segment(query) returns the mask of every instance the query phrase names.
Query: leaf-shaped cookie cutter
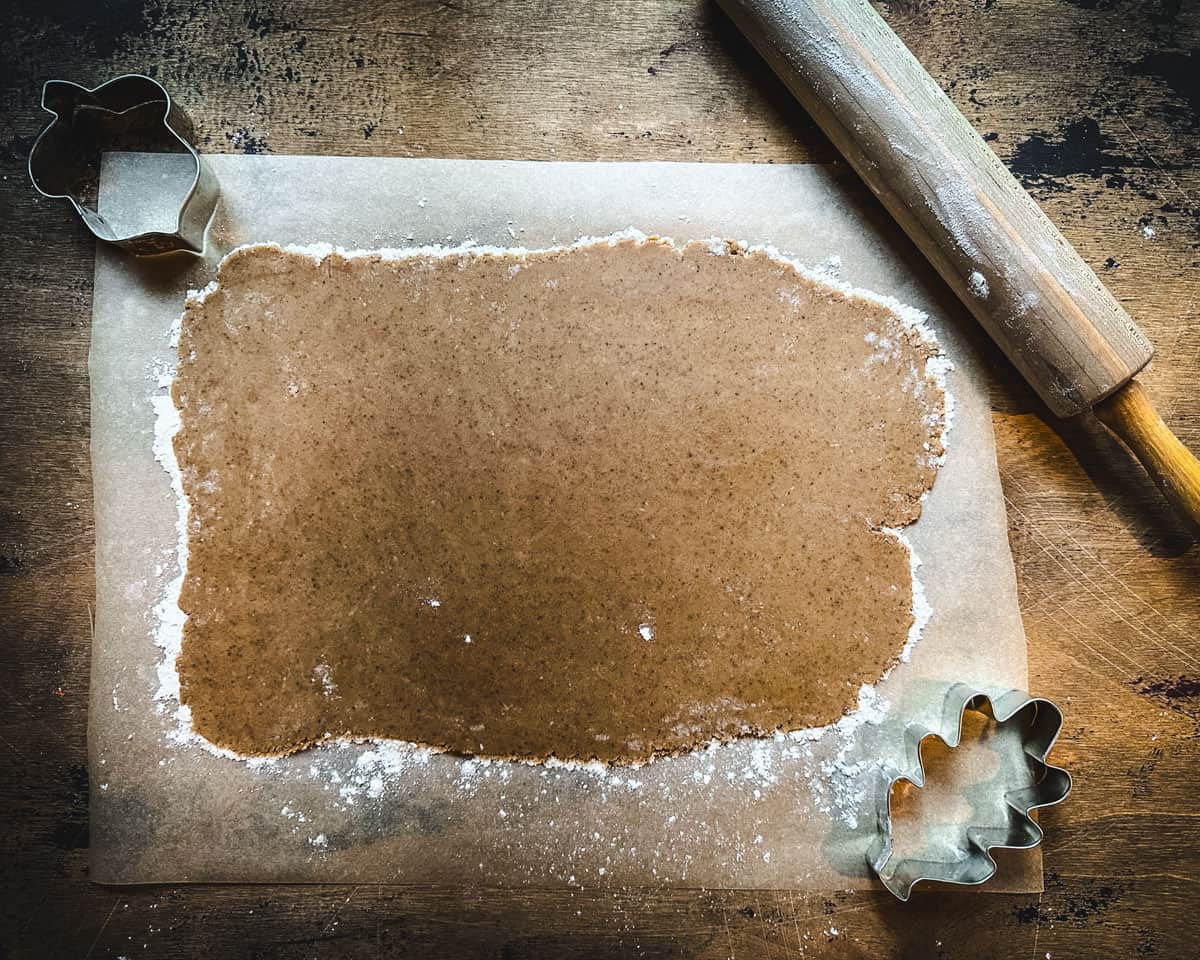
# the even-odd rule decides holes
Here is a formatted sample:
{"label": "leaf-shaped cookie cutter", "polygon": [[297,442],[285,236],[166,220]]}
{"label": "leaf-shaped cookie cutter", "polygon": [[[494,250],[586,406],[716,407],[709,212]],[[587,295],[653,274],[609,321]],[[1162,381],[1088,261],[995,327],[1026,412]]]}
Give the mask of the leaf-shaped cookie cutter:
{"label": "leaf-shaped cookie cutter", "polygon": [[[163,87],[150,77],[129,73],[90,89],[68,81],[50,80],[43,86],[42,107],[55,118],[42,130],[34,144],[28,160],[29,175],[36,189],[47,198],[68,200],[96,237],[140,256],[151,256],[180,251],[203,255],[205,233],[220,193],[215,174],[192,146],[192,123]],[[189,189],[181,199],[173,231],[156,231],[120,236],[101,214],[85,201],[86,186],[98,177],[99,156],[108,139],[118,136],[139,142],[150,148],[189,155],[195,168]]]}
{"label": "leaf-shaped cookie cutter", "polygon": [[[878,832],[867,854],[870,867],[885,887],[903,902],[908,900],[916,883],[925,880],[973,886],[992,878],[997,868],[989,852],[995,848],[1024,849],[1036,846],[1042,840],[1042,831],[1030,815],[1031,811],[1059,803],[1068,796],[1072,780],[1066,771],[1047,762],[1047,757],[1062,728],[1062,713],[1053,702],[1015,689],[993,697],[966,684],[955,683],[946,694],[941,723],[935,730],[920,723],[910,723],[905,730],[906,766],[902,772],[882,778],[877,807]],[[997,724],[1020,723],[1022,747],[1030,775],[1030,783],[1015,786],[1004,793],[1009,819],[1004,827],[968,826],[966,856],[941,860],[894,857],[891,795],[896,784],[904,780],[922,789],[926,779],[921,753],[922,743],[934,736],[953,749],[960,745],[963,717],[967,709],[991,714]]]}

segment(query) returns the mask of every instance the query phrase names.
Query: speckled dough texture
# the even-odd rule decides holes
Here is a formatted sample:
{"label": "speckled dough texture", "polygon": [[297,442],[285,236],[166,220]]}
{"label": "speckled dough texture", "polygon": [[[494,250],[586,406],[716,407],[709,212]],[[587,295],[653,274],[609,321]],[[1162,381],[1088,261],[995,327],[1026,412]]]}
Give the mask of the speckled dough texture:
{"label": "speckled dough texture", "polygon": [[908,550],[886,531],[914,521],[939,465],[943,397],[924,369],[935,348],[885,307],[817,283],[764,252],[627,239],[524,254],[309,255],[272,246],[243,247],[223,262],[217,288],[185,307],[173,394],[182,422],[174,444],[190,509],[187,570],[179,602],[187,616],[177,670],[196,731],[215,744],[247,755],[285,753],[330,737],[397,737],[475,756],[641,761],[708,742],[831,723],[854,704],[857,690],[894,664],[913,622]]}

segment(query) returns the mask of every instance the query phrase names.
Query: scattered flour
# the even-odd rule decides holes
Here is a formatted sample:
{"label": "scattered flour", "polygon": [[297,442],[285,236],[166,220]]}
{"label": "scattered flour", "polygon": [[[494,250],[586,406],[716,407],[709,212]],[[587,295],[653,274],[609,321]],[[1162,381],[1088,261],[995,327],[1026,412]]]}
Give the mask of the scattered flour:
{"label": "scattered flour", "polygon": [[327,663],[321,662],[314,668],[313,675],[314,681],[320,683],[324,696],[332,698],[336,696],[337,685],[333,681],[331,677],[330,667]]}
{"label": "scattered flour", "polygon": [[988,283],[982,273],[976,270],[971,273],[968,279],[968,290],[976,299],[985,300],[988,298],[990,291]]}

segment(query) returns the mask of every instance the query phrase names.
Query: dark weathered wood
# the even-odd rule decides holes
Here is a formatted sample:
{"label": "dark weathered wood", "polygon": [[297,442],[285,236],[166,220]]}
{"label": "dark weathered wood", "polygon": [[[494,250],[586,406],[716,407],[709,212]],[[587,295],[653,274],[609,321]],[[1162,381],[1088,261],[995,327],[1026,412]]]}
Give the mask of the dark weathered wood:
{"label": "dark weathered wood", "polygon": [[[85,714],[92,572],[86,359],[93,251],[87,234],[62,206],[37,198],[25,180],[24,157],[42,121],[37,106],[41,81],[55,75],[91,84],[130,69],[153,70],[195,118],[206,150],[559,159],[829,160],[833,149],[721,14],[705,1],[540,4],[532,0],[330,4],[229,0],[87,3],[82,0],[25,0],[7,16],[0,46],[0,430],[0,957],[118,957],[670,956],[1193,957],[1200,892],[1196,824],[1200,809],[1200,550],[1123,447],[1094,421],[1046,424],[1041,406],[999,354],[993,353],[995,424],[1030,647],[1031,687],[1066,708],[1067,731],[1054,756],[1076,776],[1073,798],[1045,814],[1047,887],[1044,896],[920,895],[905,909],[874,893],[817,898],[754,892],[595,893],[310,887],[100,889],[86,880]],[[1157,360],[1139,377],[1172,428],[1194,449],[1200,444],[1200,323],[1200,122],[1195,85],[1200,5],[1165,0],[939,0],[879,9],[1158,347]]]}

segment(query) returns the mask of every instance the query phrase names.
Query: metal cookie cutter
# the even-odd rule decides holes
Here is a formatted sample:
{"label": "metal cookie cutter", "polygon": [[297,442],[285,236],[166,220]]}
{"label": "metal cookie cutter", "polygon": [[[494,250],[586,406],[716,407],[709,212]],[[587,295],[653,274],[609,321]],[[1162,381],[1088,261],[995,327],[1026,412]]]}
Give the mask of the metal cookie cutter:
{"label": "metal cookie cutter", "polygon": [[[159,83],[149,77],[132,74],[119,77],[92,89],[59,79],[45,82],[41,106],[55,117],[36,139],[27,164],[35,188],[46,197],[67,199],[97,238],[108,241],[140,257],[180,251],[203,254],[205,233],[219,194],[216,177],[191,144],[193,130],[190,120]],[[181,199],[173,232],[156,231],[120,236],[94,206],[102,152],[115,149],[188,154],[195,166],[191,184]]]}
{"label": "metal cookie cutter", "polygon": [[[993,697],[962,683],[953,685],[947,693],[940,725],[935,730],[916,722],[905,728],[906,768],[902,772],[885,777],[881,785],[877,806],[878,833],[867,855],[871,868],[887,889],[903,902],[908,900],[915,884],[925,879],[963,885],[978,885],[992,877],[997,868],[988,851],[997,848],[1027,849],[1038,845],[1043,833],[1030,816],[1031,810],[1060,803],[1070,792],[1071,778],[1066,771],[1048,763],[1046,758],[1062,728],[1062,713],[1053,702],[1015,690]],[[920,747],[927,738],[936,737],[952,749],[960,745],[963,716],[968,709],[991,715],[999,726],[1014,725],[1024,756],[1027,777],[1013,779],[1003,795],[1007,816],[1006,826],[966,826],[967,849],[947,850],[945,859],[900,858],[893,854],[892,788],[902,780],[923,789],[926,777]]]}

